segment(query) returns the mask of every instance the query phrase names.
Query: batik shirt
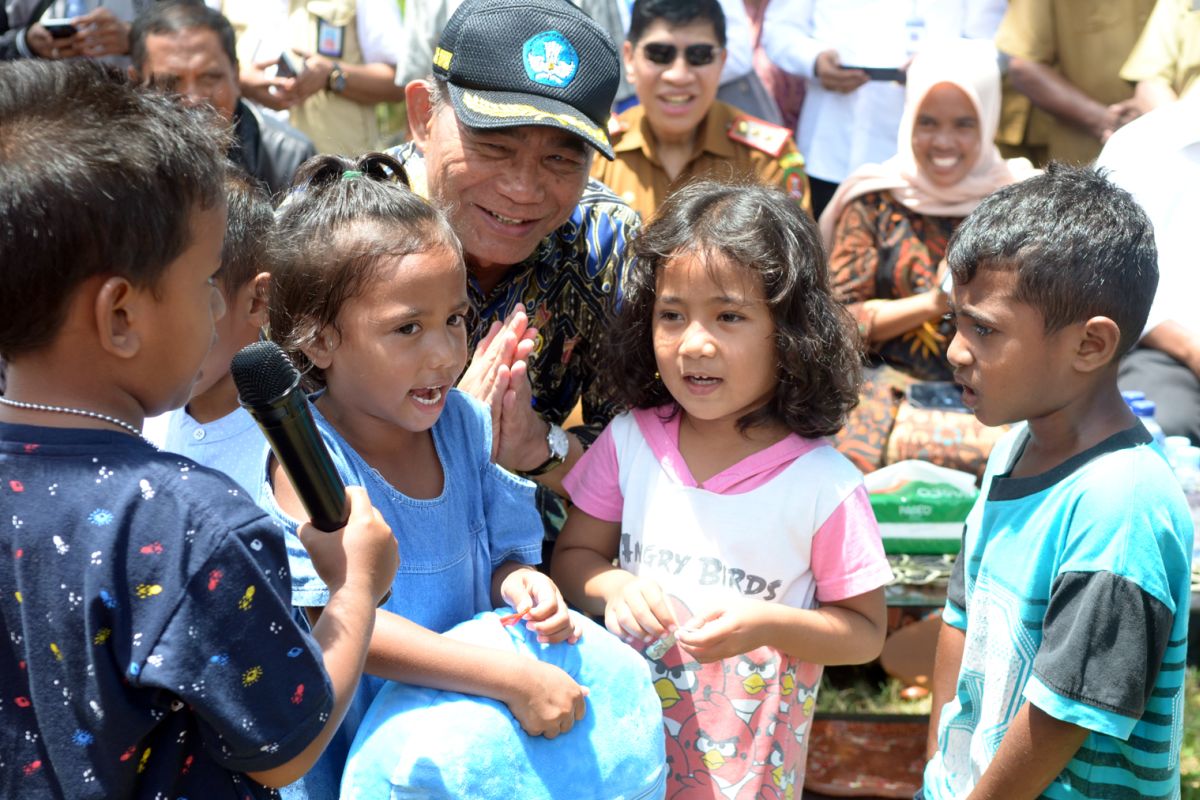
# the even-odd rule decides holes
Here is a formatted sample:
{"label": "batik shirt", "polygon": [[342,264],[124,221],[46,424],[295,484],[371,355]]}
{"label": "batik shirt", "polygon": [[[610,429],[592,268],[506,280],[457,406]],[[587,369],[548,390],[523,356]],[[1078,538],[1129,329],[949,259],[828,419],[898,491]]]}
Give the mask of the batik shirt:
{"label": "batik shirt", "polygon": [[1178,798],[1180,789],[1179,756],[1181,744],[1185,664],[1190,598],[1192,523],[1182,492],[1164,459],[1150,445],[1151,437],[1140,422],[1039,476],[1009,477],[1029,437],[1025,425],[1014,430],[993,449],[978,502],[967,519],[962,550],[951,578],[943,621],[966,634],[955,696],[941,709],[937,753],[925,768],[924,793],[931,800],[966,798],[990,765],[1013,719],[1027,701],[1054,718],[1091,732],[1065,768],[1041,794],[1050,799]]}
{"label": "batik shirt", "polygon": [[0,424],[0,681],[0,796],[7,798],[237,798],[277,796],[241,773],[276,768],[298,755],[321,731],[331,707],[331,692],[316,644],[291,621],[288,565],[282,535],[228,477],[119,432]]}

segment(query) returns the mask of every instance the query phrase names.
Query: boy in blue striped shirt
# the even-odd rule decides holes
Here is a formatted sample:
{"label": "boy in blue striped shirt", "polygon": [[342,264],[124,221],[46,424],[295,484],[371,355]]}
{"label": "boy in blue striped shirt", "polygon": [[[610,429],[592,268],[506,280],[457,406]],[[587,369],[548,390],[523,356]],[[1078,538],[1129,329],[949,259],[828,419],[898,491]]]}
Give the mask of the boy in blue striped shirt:
{"label": "boy in blue striped shirt", "polygon": [[948,353],[965,402],[984,424],[1020,423],[993,449],[978,501],[965,524],[963,547],[952,576],[938,644],[930,741],[922,795],[929,800],[972,798],[1178,798],[1185,651],[1190,594],[1191,518],[1182,492],[1147,431],[1126,407],[1117,387],[1117,364],[1141,332],[1157,285],[1156,253],[1150,223],[1131,197],[1092,169],[1052,165],[1045,174],[993,193],[961,224],[947,256],[954,279],[951,307],[958,331]]}

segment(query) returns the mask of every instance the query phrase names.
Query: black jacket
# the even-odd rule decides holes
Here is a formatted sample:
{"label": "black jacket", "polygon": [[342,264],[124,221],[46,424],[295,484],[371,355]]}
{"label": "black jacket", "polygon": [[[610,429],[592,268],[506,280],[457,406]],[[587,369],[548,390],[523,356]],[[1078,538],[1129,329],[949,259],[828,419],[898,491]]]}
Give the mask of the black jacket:
{"label": "black jacket", "polygon": [[229,158],[245,168],[249,174],[263,182],[274,198],[291,186],[292,178],[300,165],[316,154],[315,146],[304,134],[292,127],[263,113],[254,105],[239,98],[234,117],[236,142]]}

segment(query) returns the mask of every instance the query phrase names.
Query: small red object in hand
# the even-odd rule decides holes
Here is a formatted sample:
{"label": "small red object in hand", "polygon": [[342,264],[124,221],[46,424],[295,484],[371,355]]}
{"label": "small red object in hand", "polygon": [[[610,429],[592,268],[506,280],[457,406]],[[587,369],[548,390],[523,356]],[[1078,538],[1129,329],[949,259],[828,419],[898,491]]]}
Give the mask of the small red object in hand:
{"label": "small red object in hand", "polygon": [[527,617],[529,613],[529,609],[501,616],[500,619],[502,626],[510,626]]}

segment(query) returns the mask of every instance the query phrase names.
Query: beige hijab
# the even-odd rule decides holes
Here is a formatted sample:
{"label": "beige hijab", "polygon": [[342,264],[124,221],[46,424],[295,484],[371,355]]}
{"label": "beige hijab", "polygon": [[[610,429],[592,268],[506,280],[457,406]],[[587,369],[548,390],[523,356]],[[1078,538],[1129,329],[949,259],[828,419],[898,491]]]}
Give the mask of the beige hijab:
{"label": "beige hijab", "polygon": [[[865,164],[843,181],[820,217],[819,226],[827,247],[831,247],[836,222],[849,202],[865,193],[888,190],[899,202],[918,213],[933,216],[962,217],[970,213],[984,197],[999,188],[1038,173],[1026,158],[1003,160],[994,142],[1000,116],[1000,80],[996,51],[989,41],[960,40],[938,44],[934,49],[915,57],[907,71],[905,105],[899,126],[897,154],[881,164]],[[947,82],[958,87],[971,99],[980,120],[979,131],[982,141],[978,161],[961,181],[950,187],[939,186],[927,178],[919,169],[912,150],[912,137],[918,109],[933,86]]]}

